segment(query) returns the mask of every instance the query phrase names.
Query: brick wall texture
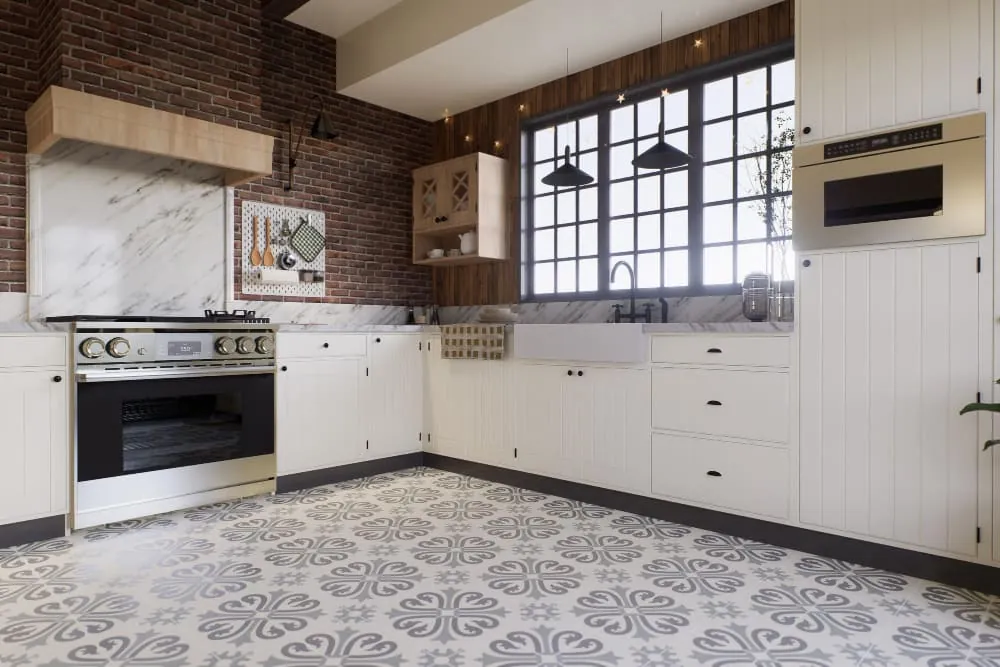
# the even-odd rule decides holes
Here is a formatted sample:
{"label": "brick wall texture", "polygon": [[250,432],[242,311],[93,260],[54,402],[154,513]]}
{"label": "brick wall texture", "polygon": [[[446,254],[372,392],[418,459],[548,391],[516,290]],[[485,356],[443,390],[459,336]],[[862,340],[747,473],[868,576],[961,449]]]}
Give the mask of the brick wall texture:
{"label": "brick wall texture", "polygon": [[[236,239],[240,239],[240,207],[245,199],[324,211],[327,222],[327,265],[326,302],[385,304],[427,303],[431,298],[430,272],[411,264],[411,170],[431,161],[431,133],[429,123],[336,94],[336,41],[290,23],[264,18],[259,0],[0,0],[0,269],[0,291],[25,291],[25,159],[24,110],[51,84],[276,136],[275,173],[236,190]],[[285,193],[288,121],[292,119],[295,135],[306,125],[292,193]],[[332,142],[314,141],[307,132],[322,100],[341,137]]]}

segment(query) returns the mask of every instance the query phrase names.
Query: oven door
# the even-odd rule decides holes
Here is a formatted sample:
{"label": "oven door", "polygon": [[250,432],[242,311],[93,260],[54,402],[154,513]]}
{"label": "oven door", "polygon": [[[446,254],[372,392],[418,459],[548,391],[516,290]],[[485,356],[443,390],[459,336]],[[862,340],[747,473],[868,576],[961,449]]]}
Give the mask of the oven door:
{"label": "oven door", "polygon": [[272,367],[238,374],[218,375],[195,371],[161,379],[109,374],[119,379],[111,381],[99,371],[79,373],[77,385],[77,480],[81,482],[251,457],[274,453],[274,377]]}

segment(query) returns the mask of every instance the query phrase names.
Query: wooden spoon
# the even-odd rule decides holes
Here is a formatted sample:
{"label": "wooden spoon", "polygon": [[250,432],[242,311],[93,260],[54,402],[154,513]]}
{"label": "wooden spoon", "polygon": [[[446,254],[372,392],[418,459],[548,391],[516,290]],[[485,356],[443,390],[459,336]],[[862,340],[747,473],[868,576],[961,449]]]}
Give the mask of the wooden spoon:
{"label": "wooden spoon", "polygon": [[275,258],[271,248],[271,217],[265,217],[265,248],[262,260],[265,267],[272,267],[275,263]]}
{"label": "wooden spoon", "polygon": [[259,221],[258,216],[254,215],[252,220],[253,230],[252,249],[250,255],[250,262],[252,266],[260,266],[262,262],[261,254],[258,246],[259,228]]}

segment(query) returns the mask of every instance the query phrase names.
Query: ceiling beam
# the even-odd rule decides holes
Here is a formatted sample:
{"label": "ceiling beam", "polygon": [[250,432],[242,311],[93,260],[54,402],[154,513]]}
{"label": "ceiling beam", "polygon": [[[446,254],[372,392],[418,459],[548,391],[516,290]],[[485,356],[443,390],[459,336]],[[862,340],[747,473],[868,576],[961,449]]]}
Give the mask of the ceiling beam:
{"label": "ceiling beam", "polygon": [[270,0],[263,6],[263,13],[265,17],[273,19],[283,19],[297,10],[310,0]]}

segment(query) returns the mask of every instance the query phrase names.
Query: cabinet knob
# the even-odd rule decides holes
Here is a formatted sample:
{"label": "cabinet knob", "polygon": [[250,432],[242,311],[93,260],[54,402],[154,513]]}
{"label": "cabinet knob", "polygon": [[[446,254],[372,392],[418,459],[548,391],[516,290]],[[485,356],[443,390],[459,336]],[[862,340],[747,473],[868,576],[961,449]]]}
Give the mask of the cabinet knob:
{"label": "cabinet knob", "polygon": [[581,371],[578,371],[577,374],[580,378],[581,377],[585,374],[584,373],[581,369]]}
{"label": "cabinet knob", "polygon": [[573,375],[573,371],[572,370],[568,370],[567,373],[568,376],[572,376]]}
{"label": "cabinet knob", "polygon": [[709,348],[706,353],[713,354],[720,354],[722,353],[722,349],[720,348]]}
{"label": "cabinet knob", "polygon": [[709,400],[708,402],[707,400],[707,405],[712,406],[722,406],[721,402],[717,400]]}
{"label": "cabinet knob", "polygon": [[805,134],[807,135],[811,133],[812,129],[810,126],[805,126],[803,129],[803,134]]}
{"label": "cabinet knob", "polygon": [[375,341],[377,343],[381,343],[381,338],[376,338]]}
{"label": "cabinet knob", "polygon": [[63,380],[62,376],[57,375],[53,377],[53,381],[57,383],[63,382],[61,381]]}
{"label": "cabinet knob", "polygon": [[714,477],[722,477],[722,473],[718,471],[714,470],[710,470],[705,473],[709,476]]}
{"label": "cabinet knob", "polygon": [[330,346],[328,342],[324,342],[322,346],[324,348],[329,348]]}
{"label": "cabinet knob", "polygon": [[811,266],[811,260],[807,259],[806,259],[802,261],[802,266],[807,268]]}
{"label": "cabinet knob", "polygon": [[287,366],[283,366],[279,369],[284,372],[288,370]]}

